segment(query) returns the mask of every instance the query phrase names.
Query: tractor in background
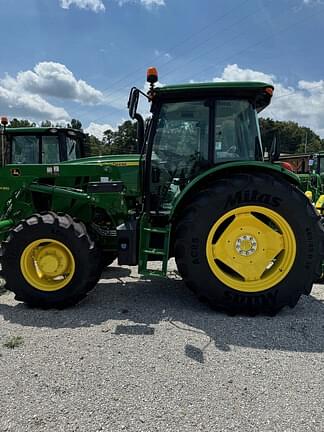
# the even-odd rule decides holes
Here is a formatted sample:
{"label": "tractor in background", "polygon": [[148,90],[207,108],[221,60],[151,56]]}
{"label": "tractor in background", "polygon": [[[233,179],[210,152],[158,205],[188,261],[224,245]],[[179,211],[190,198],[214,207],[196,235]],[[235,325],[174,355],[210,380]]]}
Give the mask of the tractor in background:
{"label": "tractor in background", "polygon": [[74,160],[87,156],[86,135],[81,131],[76,129],[59,127],[23,127],[15,128],[7,127],[8,121],[6,117],[1,117],[0,135],[1,155],[1,166],[12,164],[16,165],[27,164],[48,164]]}
{"label": "tractor in background", "polygon": [[[320,276],[323,257],[323,230],[319,216],[301,189],[299,176],[273,163],[279,154],[275,143],[271,149],[269,163],[264,160],[257,114],[270,104],[274,86],[261,82],[218,82],[157,87],[157,71],[151,67],[146,75],[151,88],[147,94],[135,87],[131,89],[128,105],[130,117],[138,122],[138,155],[113,155],[34,165],[14,163],[5,164],[0,170],[1,187],[0,204],[1,276],[6,280],[6,288],[14,292],[17,300],[42,308],[64,308],[81,300],[96,284],[106,263],[117,257],[120,265],[138,265],[139,272],[146,277],[166,276],[170,257],[175,257],[178,270],[186,285],[214,308],[223,310],[230,314],[245,313],[252,315],[263,313],[274,315],[284,306],[294,307],[301,295],[310,293],[314,281]],[[146,123],[138,110],[139,97],[144,97],[150,105],[151,117]]]}
{"label": "tractor in background", "polygon": [[314,205],[321,215],[324,216],[324,154],[322,153],[311,155],[309,162],[309,172],[304,174],[298,174],[300,180],[302,189],[310,200]]}

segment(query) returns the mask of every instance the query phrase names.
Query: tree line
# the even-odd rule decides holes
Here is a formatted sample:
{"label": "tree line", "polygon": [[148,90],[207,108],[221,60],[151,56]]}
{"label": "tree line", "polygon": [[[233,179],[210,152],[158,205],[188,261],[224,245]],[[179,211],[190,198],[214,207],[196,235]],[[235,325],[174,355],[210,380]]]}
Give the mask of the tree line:
{"label": "tree line", "polygon": [[[279,142],[281,153],[299,154],[302,153],[312,153],[324,151],[324,140],[308,127],[303,127],[292,121],[277,121],[270,118],[260,118],[260,129],[264,148],[269,149],[274,138]],[[136,153],[138,151],[137,146],[137,123],[127,120],[118,126],[117,130],[108,129],[104,132],[102,140],[90,134],[86,134],[91,155]],[[36,123],[25,120],[20,120],[15,118],[10,121],[9,127],[37,127]],[[73,119],[65,126],[77,129],[82,130],[82,123],[77,119]],[[60,127],[60,124],[53,124],[50,120],[45,120],[39,125],[42,127]]]}
{"label": "tree line", "polygon": [[265,118],[267,119],[260,118],[260,127],[263,145],[266,149],[270,148],[274,135],[279,142],[281,153],[299,154],[304,153],[314,153],[324,151],[324,140],[317,134],[309,128],[298,125],[298,123],[291,121],[276,121],[270,118]]}

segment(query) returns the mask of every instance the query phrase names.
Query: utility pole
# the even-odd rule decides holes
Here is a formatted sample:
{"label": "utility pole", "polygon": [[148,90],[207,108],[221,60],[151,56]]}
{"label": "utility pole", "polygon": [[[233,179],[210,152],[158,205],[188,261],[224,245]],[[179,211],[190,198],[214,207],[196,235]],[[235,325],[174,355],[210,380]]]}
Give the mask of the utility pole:
{"label": "utility pole", "polygon": [[307,146],[308,134],[306,130],[305,135],[305,142],[304,147],[305,145],[304,150],[305,155],[307,152]]}

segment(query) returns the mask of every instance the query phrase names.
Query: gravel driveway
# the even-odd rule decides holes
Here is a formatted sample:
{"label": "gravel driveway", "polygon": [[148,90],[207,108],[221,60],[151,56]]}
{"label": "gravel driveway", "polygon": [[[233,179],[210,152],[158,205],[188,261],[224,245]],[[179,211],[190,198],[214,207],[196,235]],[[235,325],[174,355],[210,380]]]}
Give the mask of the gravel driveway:
{"label": "gravel driveway", "polygon": [[[317,285],[309,298],[304,297],[294,310],[286,309],[276,317],[231,317],[211,311],[206,305],[200,303],[185,287],[174,271],[168,280],[157,279],[150,281],[139,279],[134,268],[119,268],[113,264],[95,289],[79,306],[63,311],[43,311],[32,309],[14,301],[11,292],[0,296],[0,380],[2,395],[0,402],[0,431],[24,432],[33,431],[69,432],[120,431],[187,431],[292,431],[324,431],[324,286]],[[18,346],[12,349],[5,346],[8,342]]]}

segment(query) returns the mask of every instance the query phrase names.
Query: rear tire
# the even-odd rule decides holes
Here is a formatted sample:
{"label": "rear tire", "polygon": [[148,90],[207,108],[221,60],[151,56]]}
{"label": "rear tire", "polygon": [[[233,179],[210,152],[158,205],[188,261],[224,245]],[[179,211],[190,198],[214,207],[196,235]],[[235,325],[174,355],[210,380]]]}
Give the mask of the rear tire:
{"label": "rear tire", "polygon": [[1,268],[1,275],[6,281],[6,288],[16,294],[15,298],[34,307],[46,308],[65,308],[75,304],[85,297],[90,290],[95,286],[100,276],[99,255],[96,247],[89,237],[83,223],[74,221],[69,215],[59,215],[52,212],[41,214],[35,214],[20,223],[11,231],[7,239],[2,245]]}
{"label": "rear tire", "polygon": [[179,272],[187,285],[214,308],[225,310],[228,314],[245,313],[252,315],[262,313],[274,315],[284,306],[294,307],[302,294],[309,294],[314,280],[320,276],[323,257],[323,229],[318,216],[309,201],[297,187],[279,178],[261,173],[252,175],[243,173],[216,181],[207,189],[196,194],[189,205],[183,210],[175,231],[175,257]]}

